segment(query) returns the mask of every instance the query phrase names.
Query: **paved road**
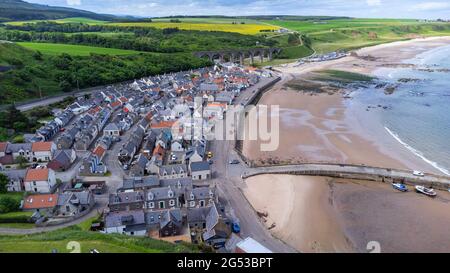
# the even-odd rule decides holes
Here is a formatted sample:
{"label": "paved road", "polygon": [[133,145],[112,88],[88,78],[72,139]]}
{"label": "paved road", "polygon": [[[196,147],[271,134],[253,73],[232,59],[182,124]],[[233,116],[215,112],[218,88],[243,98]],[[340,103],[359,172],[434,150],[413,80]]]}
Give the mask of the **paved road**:
{"label": "paved road", "polygon": [[44,227],[40,227],[29,229],[2,228],[0,228],[0,234],[16,235],[20,235],[33,234],[52,231],[79,224],[89,219],[90,218],[95,217],[100,214],[103,209],[106,205],[108,200],[106,194],[101,196],[96,196],[96,204],[92,210],[92,211],[85,215],[73,221],[66,223],[58,225]]}
{"label": "paved road", "polygon": [[[234,150],[234,140],[212,141],[210,149],[214,155],[212,168],[213,172],[213,181],[217,186],[220,195],[227,203],[227,210],[231,211],[231,214],[238,218],[241,226],[241,236],[245,238],[249,236],[253,238],[274,252],[281,253],[289,253],[297,251],[280,240],[274,237],[266,227],[244,195],[243,190],[245,183],[241,177],[242,174],[247,171],[247,167],[244,163],[232,165],[228,162],[233,159],[241,160]],[[250,97],[254,96],[254,92],[255,88],[249,88],[240,94],[240,96],[236,99],[235,104],[245,103],[251,100]],[[275,85],[283,84],[279,82]]]}
{"label": "paved road", "polygon": [[241,236],[244,237],[250,236],[276,253],[296,252],[295,250],[281,241],[271,235],[270,231],[265,227],[261,220],[257,215],[255,211],[243,194],[242,190],[245,185],[241,177],[244,164],[231,165],[227,162],[231,159],[240,159],[234,151],[233,141],[216,141],[212,143],[211,148],[214,154],[213,172],[213,181],[217,186],[219,192],[219,196],[223,197],[228,203],[228,208],[231,208],[232,212],[239,220],[241,228]]}

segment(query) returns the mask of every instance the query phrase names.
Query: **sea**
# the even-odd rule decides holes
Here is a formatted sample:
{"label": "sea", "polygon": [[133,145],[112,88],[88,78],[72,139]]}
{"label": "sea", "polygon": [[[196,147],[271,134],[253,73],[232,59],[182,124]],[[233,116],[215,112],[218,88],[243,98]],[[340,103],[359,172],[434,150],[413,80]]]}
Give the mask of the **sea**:
{"label": "sea", "polygon": [[365,105],[375,107],[382,107],[383,111],[377,111],[382,126],[390,136],[416,156],[443,174],[450,175],[450,45],[433,49],[418,55],[414,59],[406,60],[401,67],[389,68],[380,68],[374,72],[378,79],[389,87],[395,88],[392,94],[385,92],[385,87],[373,86],[358,90],[354,93],[353,98]]}

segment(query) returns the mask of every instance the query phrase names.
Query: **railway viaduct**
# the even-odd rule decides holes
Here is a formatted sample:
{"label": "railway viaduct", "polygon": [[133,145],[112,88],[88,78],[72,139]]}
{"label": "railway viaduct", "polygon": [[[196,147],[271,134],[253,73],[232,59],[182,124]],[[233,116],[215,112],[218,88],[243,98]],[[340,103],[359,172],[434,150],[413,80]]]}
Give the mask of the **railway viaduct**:
{"label": "railway viaduct", "polygon": [[245,58],[250,58],[252,64],[254,64],[255,58],[259,57],[260,61],[263,62],[265,57],[272,61],[274,54],[278,54],[282,50],[279,48],[252,48],[250,49],[243,49],[211,51],[201,51],[193,53],[195,56],[201,58],[207,57],[211,61],[218,59],[222,62],[227,59],[231,62],[235,62],[239,61],[240,64],[243,64]]}

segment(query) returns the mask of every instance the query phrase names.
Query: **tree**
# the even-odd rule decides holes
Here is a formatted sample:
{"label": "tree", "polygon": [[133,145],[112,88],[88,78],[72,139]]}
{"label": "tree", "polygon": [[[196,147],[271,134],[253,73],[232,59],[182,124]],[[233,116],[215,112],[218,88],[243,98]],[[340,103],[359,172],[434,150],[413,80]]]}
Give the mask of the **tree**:
{"label": "tree", "polygon": [[19,164],[19,168],[22,169],[24,169],[25,168],[27,163],[29,163],[27,159],[23,156],[21,156],[19,155],[16,159],[16,163]]}
{"label": "tree", "polygon": [[9,196],[5,196],[0,198],[0,213],[7,213],[19,210],[20,205],[20,201],[17,200]]}
{"label": "tree", "polygon": [[1,173],[0,174],[0,193],[6,193],[7,191],[7,185],[9,181],[8,177],[5,175]]}

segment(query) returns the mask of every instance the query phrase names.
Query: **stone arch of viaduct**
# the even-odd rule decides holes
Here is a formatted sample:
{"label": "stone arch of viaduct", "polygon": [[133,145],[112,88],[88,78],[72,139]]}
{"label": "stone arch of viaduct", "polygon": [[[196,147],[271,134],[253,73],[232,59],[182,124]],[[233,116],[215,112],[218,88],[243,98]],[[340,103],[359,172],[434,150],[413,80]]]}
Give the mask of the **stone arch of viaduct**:
{"label": "stone arch of viaduct", "polygon": [[201,58],[207,57],[211,61],[218,59],[222,62],[226,59],[232,62],[238,62],[243,65],[244,59],[249,58],[252,64],[254,64],[255,58],[259,58],[262,63],[265,57],[272,61],[274,54],[278,54],[282,50],[279,48],[254,48],[252,49],[243,49],[231,50],[209,51],[202,51],[193,53],[195,56]]}

